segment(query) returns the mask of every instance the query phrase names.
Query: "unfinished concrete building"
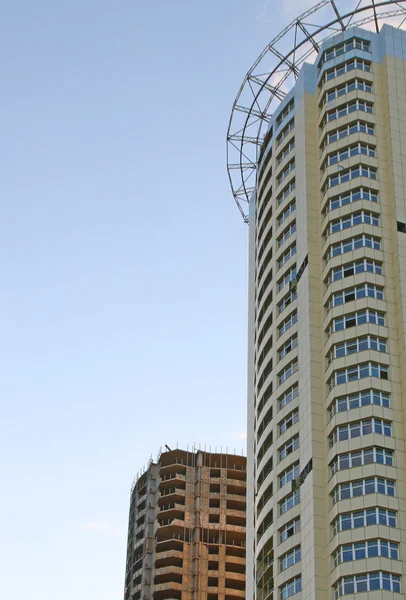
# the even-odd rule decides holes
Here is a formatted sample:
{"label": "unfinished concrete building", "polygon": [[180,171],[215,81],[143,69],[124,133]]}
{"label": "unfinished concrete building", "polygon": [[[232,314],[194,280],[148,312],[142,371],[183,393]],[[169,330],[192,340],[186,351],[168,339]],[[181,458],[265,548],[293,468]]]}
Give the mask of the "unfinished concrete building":
{"label": "unfinished concrete building", "polygon": [[245,597],[246,484],[246,458],[242,456],[201,451],[191,452],[177,449],[161,453],[156,463],[151,462],[148,468],[137,480],[131,492],[124,600],[236,600]]}

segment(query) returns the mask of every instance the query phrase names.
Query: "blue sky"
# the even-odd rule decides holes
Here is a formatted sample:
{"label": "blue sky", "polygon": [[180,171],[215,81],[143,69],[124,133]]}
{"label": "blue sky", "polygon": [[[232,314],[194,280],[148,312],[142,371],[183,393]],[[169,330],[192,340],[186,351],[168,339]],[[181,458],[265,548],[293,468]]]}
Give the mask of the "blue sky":
{"label": "blue sky", "polygon": [[246,71],[272,36],[295,15],[289,2],[273,16],[271,2],[262,0],[208,0],[203,3],[183,0],[55,2],[40,0],[34,3],[8,2],[1,8],[1,197],[0,234],[1,276],[0,392],[2,401],[0,474],[4,487],[1,495],[0,596],[9,600],[90,600],[122,599],[129,489],[134,475],[163,444],[184,446],[198,443],[241,451],[245,444],[247,232],[231,196],[225,169],[225,137],[231,105]]}

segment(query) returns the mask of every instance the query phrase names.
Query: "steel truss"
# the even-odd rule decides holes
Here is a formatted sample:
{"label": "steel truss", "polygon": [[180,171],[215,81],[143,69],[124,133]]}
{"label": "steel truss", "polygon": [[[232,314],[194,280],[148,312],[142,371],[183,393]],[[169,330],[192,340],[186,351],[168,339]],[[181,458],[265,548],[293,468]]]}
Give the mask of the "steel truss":
{"label": "steel truss", "polygon": [[291,88],[298,76],[301,66],[305,61],[314,62],[322,42],[332,36],[354,26],[364,27],[379,32],[383,22],[401,28],[406,24],[406,0],[393,1],[358,0],[353,10],[340,10],[340,5],[344,4],[344,0],[322,0],[293,21],[268,44],[247,73],[239,90],[233,105],[227,133],[227,169],[233,195],[245,222],[248,222],[248,201],[255,188],[258,157],[267,129],[272,114]]}

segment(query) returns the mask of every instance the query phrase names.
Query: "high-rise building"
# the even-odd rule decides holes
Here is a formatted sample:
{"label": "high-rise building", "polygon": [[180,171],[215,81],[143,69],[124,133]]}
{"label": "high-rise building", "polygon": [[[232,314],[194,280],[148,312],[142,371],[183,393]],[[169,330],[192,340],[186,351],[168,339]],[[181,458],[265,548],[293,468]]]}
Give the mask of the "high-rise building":
{"label": "high-rise building", "polygon": [[[315,30],[313,14],[308,14],[290,26],[300,37],[284,54],[271,44],[267,50],[279,66],[261,77],[251,70],[244,83],[258,86],[257,97],[244,108],[240,99],[233,111],[243,115],[247,126],[229,130],[229,143],[239,148],[239,160],[228,159],[235,198],[249,225],[249,337],[247,499],[247,600],[324,600],[344,597],[383,600],[406,598],[406,93],[406,32],[384,22],[383,4],[370,5],[370,18],[356,10],[342,18],[333,2],[322,5],[337,11]],[[387,3],[386,10],[397,26],[405,22],[404,6]],[[248,158],[248,145],[259,146],[255,158]],[[252,134],[254,119],[263,126],[261,133]],[[235,171],[241,172],[241,183],[233,183]],[[268,107],[261,103],[261,93],[269,99]],[[249,209],[245,215],[243,200],[247,198]],[[308,46],[299,59],[301,44]]]}
{"label": "high-rise building", "polygon": [[246,458],[242,456],[201,451],[192,452],[176,449],[161,453],[156,463],[151,462],[146,470],[136,481],[132,489],[130,504],[124,600],[237,600],[245,597],[246,479]]}

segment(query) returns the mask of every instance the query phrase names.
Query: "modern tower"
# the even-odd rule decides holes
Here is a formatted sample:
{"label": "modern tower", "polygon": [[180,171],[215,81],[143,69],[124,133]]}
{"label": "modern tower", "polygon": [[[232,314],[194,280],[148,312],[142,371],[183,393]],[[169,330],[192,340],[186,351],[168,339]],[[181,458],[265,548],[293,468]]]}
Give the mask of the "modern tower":
{"label": "modern tower", "polygon": [[406,21],[405,2],[359,2],[353,10],[342,10],[337,2],[326,0],[294,21],[268,45],[247,75],[235,102],[228,132],[228,166],[234,197],[249,227],[249,329],[247,501],[247,600],[335,600],[342,597],[378,600],[406,598],[406,60],[406,32],[400,29]]}
{"label": "modern tower", "polygon": [[177,449],[161,453],[155,463],[151,462],[146,471],[138,477],[131,491],[128,534],[124,600],[238,600],[245,597],[246,479],[246,458],[242,456],[201,451],[190,452]]}

